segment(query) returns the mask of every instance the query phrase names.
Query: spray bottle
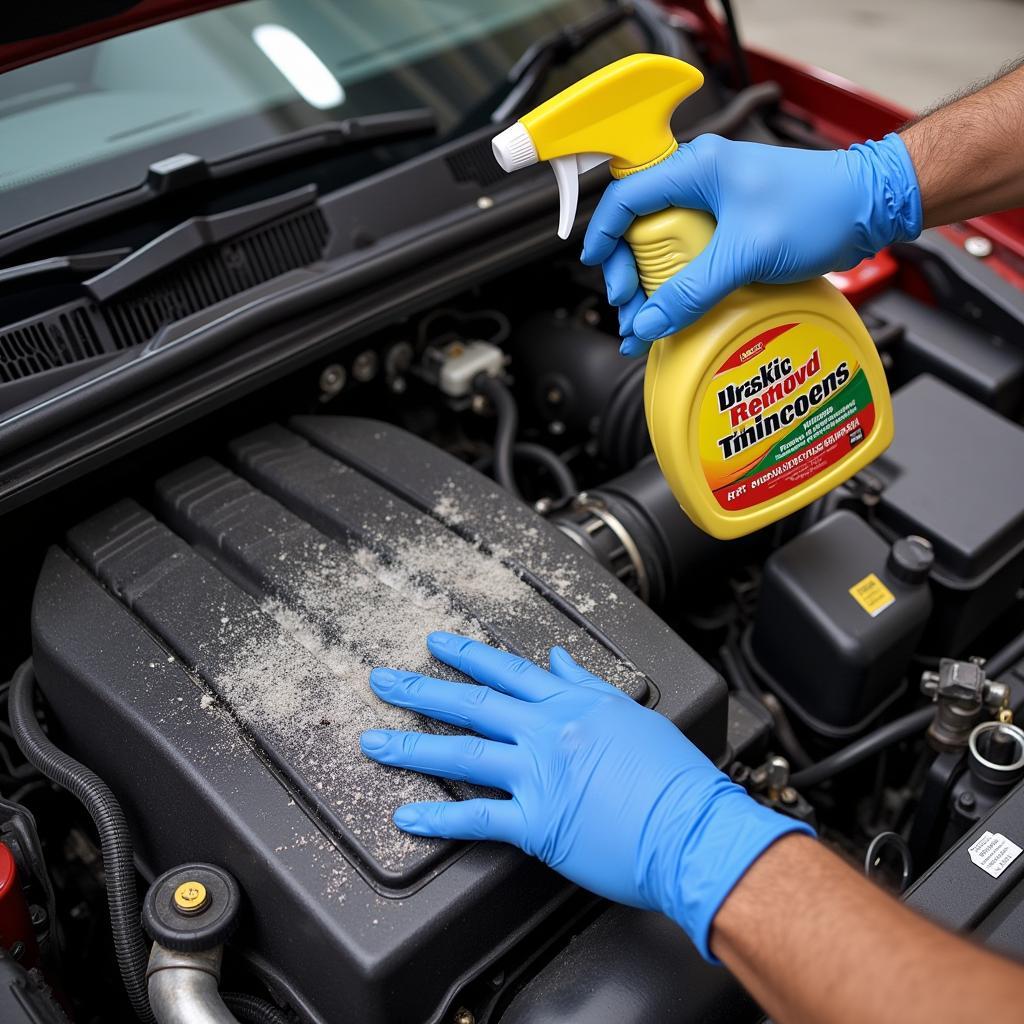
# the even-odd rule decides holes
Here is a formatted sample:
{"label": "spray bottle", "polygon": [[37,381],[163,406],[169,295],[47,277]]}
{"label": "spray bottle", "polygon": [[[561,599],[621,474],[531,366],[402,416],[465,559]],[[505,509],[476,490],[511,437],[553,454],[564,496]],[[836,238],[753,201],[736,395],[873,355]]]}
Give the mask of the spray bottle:
{"label": "spray bottle", "polygon": [[[790,285],[749,285],[737,289],[690,327],[655,343],[648,357],[644,394],[648,430],[663,474],[684,511],[696,525],[717,538],[730,539],[750,533],[800,509],[855,474],[889,445],[893,431],[891,401],[878,353],[860,318],[841,293],[823,278]],[[492,140],[495,158],[509,172],[546,160],[552,165],[560,195],[559,236],[567,239],[575,217],[580,174],[610,159],[610,173],[618,179],[666,160],[678,148],[669,121],[677,105],[703,85],[702,73],[684,62],[662,55],[636,54],[604,67],[540,105]],[[636,220],[625,235],[637,261],[641,284],[648,295],[693,259],[709,241],[716,224],[707,212],[674,208]]]}

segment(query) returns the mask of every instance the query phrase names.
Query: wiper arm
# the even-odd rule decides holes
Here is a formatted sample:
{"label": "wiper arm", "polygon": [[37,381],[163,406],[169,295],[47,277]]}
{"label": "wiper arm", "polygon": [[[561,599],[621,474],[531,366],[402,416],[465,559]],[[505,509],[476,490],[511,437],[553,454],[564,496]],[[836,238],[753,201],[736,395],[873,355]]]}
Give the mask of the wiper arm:
{"label": "wiper arm", "polygon": [[509,92],[491,115],[491,122],[496,123],[508,120],[528,101],[552,69],[565,63],[599,38],[633,15],[632,5],[625,3],[616,3],[605,10],[571,25],[566,26],[532,43],[516,61],[508,73]]}
{"label": "wiper arm", "polygon": [[115,249],[43,259],[0,269],[0,296],[21,291],[28,286],[54,285],[73,283],[106,270],[120,262],[131,252],[130,248],[123,247]]}
{"label": "wiper arm", "polygon": [[314,153],[324,153],[333,150],[342,151],[375,144],[398,141],[433,133],[437,127],[436,115],[428,107],[362,116],[311,126],[213,160],[182,154],[155,163],[149,167],[146,183],[150,190],[159,195],[205,181],[221,181]]}
{"label": "wiper arm", "polygon": [[317,202],[316,186],[308,185],[287,193],[214,215],[192,217],[182,222],[98,273],[84,282],[83,288],[96,302],[106,302],[166,270],[195,253],[211,248]]}
{"label": "wiper arm", "polygon": [[46,241],[58,233],[91,225],[105,218],[136,209],[189,186],[222,181],[313,153],[339,151],[417,137],[436,131],[436,115],[426,107],[394,112],[355,116],[341,121],[312,126],[215,160],[210,160],[189,154],[180,154],[152,164],[142,184],[47,216],[35,222],[18,227],[0,239],[0,256]]}

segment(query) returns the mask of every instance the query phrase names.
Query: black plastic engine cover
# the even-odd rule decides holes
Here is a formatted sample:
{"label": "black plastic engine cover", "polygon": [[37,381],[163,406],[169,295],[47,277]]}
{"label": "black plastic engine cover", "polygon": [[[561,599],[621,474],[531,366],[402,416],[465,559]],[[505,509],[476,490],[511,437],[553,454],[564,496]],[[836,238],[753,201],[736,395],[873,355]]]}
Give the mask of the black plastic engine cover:
{"label": "black plastic engine cover", "polygon": [[551,915],[572,890],[555,874],[509,847],[421,839],[397,831],[390,814],[403,801],[464,797],[473,788],[373,764],[359,754],[358,733],[369,727],[448,728],[379,702],[366,685],[369,668],[380,663],[455,679],[458,675],[429,657],[422,639],[433,628],[469,633],[539,661],[558,642],[594,671],[666,714],[714,759],[725,755],[726,690],[718,676],[677,635],[568,539],[490,481],[434,447],[392,426],[363,419],[310,417],[255,432],[173,473],[71,530],[65,547],[50,549],[33,608],[34,653],[39,683],[70,748],[109,783],[126,807],[146,870],[154,875],[184,860],[213,862],[233,872],[248,904],[240,940],[310,1020],[433,1021],[441,1017],[454,992]]}

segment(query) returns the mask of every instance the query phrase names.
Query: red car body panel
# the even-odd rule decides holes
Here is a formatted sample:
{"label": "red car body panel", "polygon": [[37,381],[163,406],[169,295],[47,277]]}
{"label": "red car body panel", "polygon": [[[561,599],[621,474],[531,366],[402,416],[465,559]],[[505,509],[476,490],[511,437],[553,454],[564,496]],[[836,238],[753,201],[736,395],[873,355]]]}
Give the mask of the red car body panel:
{"label": "red car body panel", "polygon": [[[74,4],[48,5],[44,23],[23,13],[5,12],[7,23],[0,30],[0,73],[116,36],[232,3],[238,0],[143,0],[93,5],[86,0],[76,0]],[[96,15],[95,11],[120,6],[120,12],[108,16]],[[61,26],[55,31],[43,33],[38,29],[56,24]]]}

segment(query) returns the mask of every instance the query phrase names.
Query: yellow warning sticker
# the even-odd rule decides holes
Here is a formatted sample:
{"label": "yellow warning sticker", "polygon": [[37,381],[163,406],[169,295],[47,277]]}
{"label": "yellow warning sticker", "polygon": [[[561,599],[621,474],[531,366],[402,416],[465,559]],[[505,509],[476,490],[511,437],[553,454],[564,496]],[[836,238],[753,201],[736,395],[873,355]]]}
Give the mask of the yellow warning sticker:
{"label": "yellow warning sticker", "polygon": [[857,603],[871,616],[875,617],[896,601],[894,595],[875,574],[871,573],[852,586],[848,591]]}

